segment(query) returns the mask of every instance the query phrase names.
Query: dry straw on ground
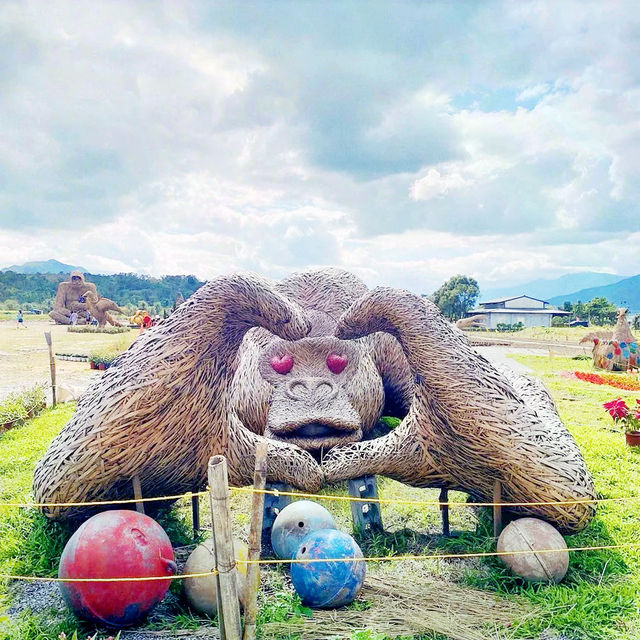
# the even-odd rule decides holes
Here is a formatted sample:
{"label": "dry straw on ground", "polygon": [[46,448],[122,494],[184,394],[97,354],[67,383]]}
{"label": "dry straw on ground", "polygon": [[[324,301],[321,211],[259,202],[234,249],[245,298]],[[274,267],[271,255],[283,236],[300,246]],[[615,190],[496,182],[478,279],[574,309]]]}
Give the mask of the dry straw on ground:
{"label": "dry straw on ground", "polygon": [[516,620],[522,620],[534,614],[534,609],[527,603],[519,599],[506,600],[482,591],[460,587],[444,581],[426,579],[417,571],[367,577],[362,596],[371,606],[364,610],[347,609],[320,611],[314,611],[312,618],[295,619],[288,623],[267,623],[261,626],[261,637],[268,639],[276,639],[291,634],[300,634],[300,640],[335,640],[349,638],[355,631],[367,629],[391,638],[437,632],[453,640],[489,640],[500,637],[500,628],[509,626]]}

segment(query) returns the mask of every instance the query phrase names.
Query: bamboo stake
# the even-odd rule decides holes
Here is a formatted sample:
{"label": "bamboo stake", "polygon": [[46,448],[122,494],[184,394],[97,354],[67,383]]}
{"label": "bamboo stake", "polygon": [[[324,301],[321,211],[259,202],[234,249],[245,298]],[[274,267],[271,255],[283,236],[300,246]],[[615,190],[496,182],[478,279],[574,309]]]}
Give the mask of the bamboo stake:
{"label": "bamboo stake", "polygon": [[[256,452],[254,476],[254,492],[252,498],[252,511],[249,541],[248,561],[256,561],[260,559],[264,501],[264,492],[266,482],[267,452],[268,442],[260,442],[256,448]],[[260,567],[257,563],[248,565],[247,573],[245,597],[244,633],[243,640],[256,640],[257,599],[260,582]]]}
{"label": "bamboo stake", "polygon": [[[142,494],[140,477],[136,474],[132,479],[133,488],[134,496],[136,500],[142,500]],[[135,505],[136,511],[144,515],[145,511],[143,502],[136,502]]]}
{"label": "bamboo stake", "polygon": [[51,334],[50,332],[44,332],[45,339],[47,343],[49,352],[50,373],[51,377],[52,395],[52,406],[55,407],[56,405],[56,370],[55,359],[53,354]]}
{"label": "bamboo stake", "polygon": [[218,611],[220,635],[223,640],[241,640],[241,622],[236,580],[235,557],[231,532],[227,463],[223,456],[218,455],[210,458],[208,466],[208,478],[210,489],[210,497],[213,540],[213,548],[215,557],[217,574]]}

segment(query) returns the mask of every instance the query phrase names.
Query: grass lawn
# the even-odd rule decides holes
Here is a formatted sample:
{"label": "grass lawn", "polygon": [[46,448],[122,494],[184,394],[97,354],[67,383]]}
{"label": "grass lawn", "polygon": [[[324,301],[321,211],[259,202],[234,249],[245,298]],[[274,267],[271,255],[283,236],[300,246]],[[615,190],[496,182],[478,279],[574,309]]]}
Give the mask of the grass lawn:
{"label": "grass lawn", "polygon": [[[498,559],[369,564],[370,572],[384,572],[391,568],[427,580],[438,578],[499,594],[507,599],[519,596],[534,605],[535,615],[516,620],[507,628],[487,632],[487,638],[557,639],[634,640],[640,637],[640,548],[572,553],[568,575],[560,585],[529,585],[512,576]],[[600,406],[606,401],[619,396],[635,402],[640,392],[629,392],[558,376],[562,370],[590,370],[590,361],[544,356],[516,356],[517,360],[532,369],[549,387],[563,419],[579,443],[595,480],[599,497],[640,496],[640,453],[626,447],[622,433],[612,431],[612,421]],[[451,510],[452,528],[460,537],[445,539],[437,536],[441,520],[436,508],[405,505],[383,505],[383,519],[387,533],[361,543],[366,556],[412,553],[493,551],[489,513],[463,508]],[[51,524],[33,510],[0,509],[0,572],[36,575],[56,575],[57,560],[70,531],[63,526]],[[23,426],[0,435],[0,501],[29,499],[33,466],[49,442],[70,417],[74,407],[67,405],[48,411]],[[640,542],[640,501],[601,503],[597,516],[585,531],[566,539],[570,547]],[[63,629],[69,636],[79,624],[69,615],[53,612],[44,617],[24,614],[17,623],[4,620],[6,631],[0,631],[0,640],[55,640]],[[268,594],[262,598],[261,622],[285,621],[292,610],[305,614],[287,581],[284,569],[265,571]],[[387,479],[379,479],[380,497],[420,500],[437,499],[436,491],[413,489]],[[242,538],[248,530],[249,497],[245,494],[231,494],[235,531]],[[163,521],[176,545],[183,542],[186,505],[175,508],[173,517]],[[351,528],[348,503],[326,502],[343,531]],[[199,624],[186,610],[169,623],[175,628],[189,628]],[[0,586],[0,630],[3,610],[9,603],[12,585],[5,583]],[[352,640],[385,640],[374,632],[362,631],[352,634]],[[447,636],[428,633],[413,638],[423,640],[441,640]],[[344,487],[333,487],[324,493],[345,493]],[[82,625],[83,638],[92,629]],[[454,499],[465,500],[463,494],[452,494]],[[359,608],[368,604],[357,602]]]}

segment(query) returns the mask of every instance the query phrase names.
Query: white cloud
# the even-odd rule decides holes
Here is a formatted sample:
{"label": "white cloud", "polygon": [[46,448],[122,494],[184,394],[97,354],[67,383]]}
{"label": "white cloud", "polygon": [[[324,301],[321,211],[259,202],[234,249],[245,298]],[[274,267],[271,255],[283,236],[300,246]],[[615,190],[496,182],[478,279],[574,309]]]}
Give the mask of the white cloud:
{"label": "white cloud", "polygon": [[528,100],[539,98],[545,94],[550,90],[550,86],[546,83],[542,83],[534,86],[528,87],[523,90],[517,95],[516,100],[519,102],[524,102]]}
{"label": "white cloud", "polygon": [[97,4],[17,2],[0,6],[1,56],[6,62],[0,82],[0,250],[2,264],[53,257],[98,270],[135,270],[152,274],[192,272],[203,278],[238,269],[258,270],[274,277],[308,265],[339,264],[354,270],[371,284],[386,283],[428,292],[457,271],[488,281],[515,281],[584,268],[639,272],[640,256],[626,244],[640,232],[640,130],[637,124],[640,74],[631,61],[640,58],[639,20],[632,4],[565,3],[397,4],[391,17],[386,3],[371,2],[366,18],[355,4],[320,9],[305,3],[211,5],[203,2],[152,5],[123,1]]}

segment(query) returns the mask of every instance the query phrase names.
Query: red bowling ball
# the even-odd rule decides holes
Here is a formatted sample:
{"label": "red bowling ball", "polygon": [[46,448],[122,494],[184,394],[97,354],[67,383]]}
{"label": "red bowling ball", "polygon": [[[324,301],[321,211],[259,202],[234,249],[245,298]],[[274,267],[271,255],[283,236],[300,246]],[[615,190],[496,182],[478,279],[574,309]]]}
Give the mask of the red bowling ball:
{"label": "red bowling ball", "polygon": [[104,512],[94,516],[81,525],[68,542],[61,557],[58,575],[62,578],[106,578],[167,576],[167,580],[112,582],[60,583],[62,593],[67,603],[79,617],[104,625],[118,628],[136,624],[164,597],[170,585],[170,577],[177,573],[172,547],[168,536],[159,524],[149,517],[134,511],[115,510]]}

